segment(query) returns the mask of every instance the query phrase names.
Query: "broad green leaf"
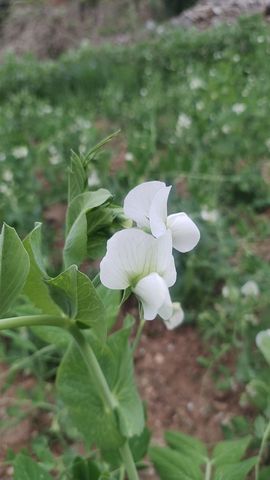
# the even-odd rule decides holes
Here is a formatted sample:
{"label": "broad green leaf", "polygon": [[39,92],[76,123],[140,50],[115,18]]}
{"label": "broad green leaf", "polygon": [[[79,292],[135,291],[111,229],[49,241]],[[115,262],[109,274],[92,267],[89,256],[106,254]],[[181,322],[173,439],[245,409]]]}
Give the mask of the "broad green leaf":
{"label": "broad green leaf", "polygon": [[193,437],[184,434],[180,432],[168,431],[164,435],[167,444],[172,448],[185,455],[190,458],[193,458],[195,463],[199,465],[205,463],[205,459],[209,456],[206,448],[204,444],[199,440]]}
{"label": "broad green leaf", "polygon": [[120,292],[116,290],[112,290],[107,288],[101,284],[97,287],[97,292],[102,301],[105,308],[105,316],[108,332],[116,322],[119,311],[120,305]]}
{"label": "broad green leaf", "polygon": [[[128,342],[130,327],[121,330],[109,337],[107,344],[103,345],[89,333],[87,336],[114,397],[118,403],[117,409],[112,412],[105,407],[95,383],[95,378],[91,376],[85,365],[77,346],[72,344],[64,357],[58,370],[57,381],[58,391],[69,412],[71,419],[89,446],[94,443],[104,450],[111,449],[117,449],[124,441],[124,436],[132,437],[141,433],[144,426],[144,419],[143,410],[133,378],[133,368],[132,357]],[[120,428],[122,433],[118,432]]]}
{"label": "broad green leaf", "polygon": [[70,204],[73,199],[80,194],[84,192],[87,186],[87,178],[85,168],[83,163],[83,159],[73,151],[71,154],[71,159],[69,168],[68,173],[68,204]]}
{"label": "broad green leaf", "polygon": [[106,335],[106,329],[105,310],[102,302],[90,279],[84,274],[78,270],[76,265],[73,265],[56,277],[47,281],[51,294],[54,300],[68,317],[74,319],[79,326],[84,328],[91,327],[100,338],[104,339]]}
{"label": "broad green leaf", "polygon": [[262,331],[257,335],[256,340],[257,345],[263,355],[270,366],[270,329],[269,329],[265,331]]}
{"label": "broad green leaf", "polygon": [[79,195],[72,200],[68,208],[66,222],[66,237],[64,249],[64,262],[66,267],[75,264],[79,265],[87,256],[87,213],[91,210],[96,208],[102,205],[110,199],[111,195],[109,191],[104,189],[100,189],[94,192],[86,192]]}
{"label": "broad green leaf", "polygon": [[43,263],[43,259],[41,251],[41,225],[39,222],[35,227],[23,241],[24,246],[29,256],[30,262],[30,268],[28,276],[23,289],[23,293],[29,298],[34,306],[41,310],[42,313],[52,315],[60,315],[61,311],[51,297],[46,282],[49,278],[47,274]]}
{"label": "broad green leaf", "polygon": [[247,436],[240,439],[235,440],[231,440],[220,442],[216,445],[213,451],[212,456],[214,463],[217,467],[225,465],[239,462],[244,455],[249,445],[251,440],[251,436]]}
{"label": "broad green leaf", "polygon": [[241,462],[230,464],[225,464],[217,468],[215,473],[214,480],[246,480],[248,473],[252,470],[255,465],[257,461],[257,457],[253,457],[248,459]]}
{"label": "broad green leaf", "polygon": [[166,447],[153,447],[149,449],[148,454],[162,480],[202,480],[203,478],[202,473],[199,467],[194,463],[193,459],[184,454]]}
{"label": "broad green leaf", "polygon": [[20,453],[16,458],[14,464],[14,480],[53,480],[51,476],[45,470],[29,457]]}
{"label": "broad green leaf", "polygon": [[30,264],[28,255],[23,245],[14,228],[4,224],[0,236],[0,317],[4,315],[7,312],[21,292],[29,272]]}

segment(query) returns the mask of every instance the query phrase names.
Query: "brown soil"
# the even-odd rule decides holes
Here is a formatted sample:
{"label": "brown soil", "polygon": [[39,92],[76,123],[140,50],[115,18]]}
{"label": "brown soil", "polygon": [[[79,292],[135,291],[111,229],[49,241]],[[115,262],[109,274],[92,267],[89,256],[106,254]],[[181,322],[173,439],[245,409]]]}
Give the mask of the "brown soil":
{"label": "brown soil", "polygon": [[[243,414],[247,416],[251,413],[239,406],[240,389],[233,391],[221,392],[215,386],[210,373],[198,363],[197,358],[208,354],[207,345],[203,344],[201,337],[197,330],[190,326],[184,326],[175,331],[167,331],[161,322],[157,320],[153,322],[147,322],[135,360],[137,383],[143,399],[148,403],[148,424],[153,433],[152,438],[152,443],[163,444],[163,434],[166,429],[174,429],[197,436],[207,443],[209,447],[222,438],[222,425],[228,423],[233,416]],[[16,424],[7,430],[0,430],[1,434],[0,460],[4,460],[8,447],[17,452],[31,443],[32,438],[39,432],[46,431],[50,422],[49,416],[32,409],[27,403],[22,407],[26,414],[20,423]],[[2,393],[0,407],[0,415],[1,421],[8,420],[7,408],[12,405],[16,396],[16,390],[20,388],[27,391],[33,387],[33,379],[20,375],[12,386]],[[0,480],[6,480],[13,474],[10,466],[5,466],[0,466]],[[154,480],[158,478],[150,468],[140,475],[144,480]],[[2,366],[2,379],[7,367]],[[227,359],[226,364],[231,365],[231,360]]]}

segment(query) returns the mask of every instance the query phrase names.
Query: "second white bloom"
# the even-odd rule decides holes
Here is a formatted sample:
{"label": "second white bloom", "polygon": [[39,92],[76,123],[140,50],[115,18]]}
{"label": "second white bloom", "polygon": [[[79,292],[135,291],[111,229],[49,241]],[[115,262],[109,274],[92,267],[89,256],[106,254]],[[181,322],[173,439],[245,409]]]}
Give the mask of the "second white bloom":
{"label": "second white bloom", "polygon": [[169,230],[172,236],[172,244],[175,249],[182,253],[192,250],[197,244],[200,238],[200,232],[196,225],[186,213],[182,212],[174,214],[168,216],[167,211],[167,202],[171,187],[167,187],[165,183],[158,181],[150,181],[142,184],[131,190],[126,197],[124,203],[124,209],[125,215],[135,221],[140,228],[149,228],[154,236],[158,238],[163,235]]}

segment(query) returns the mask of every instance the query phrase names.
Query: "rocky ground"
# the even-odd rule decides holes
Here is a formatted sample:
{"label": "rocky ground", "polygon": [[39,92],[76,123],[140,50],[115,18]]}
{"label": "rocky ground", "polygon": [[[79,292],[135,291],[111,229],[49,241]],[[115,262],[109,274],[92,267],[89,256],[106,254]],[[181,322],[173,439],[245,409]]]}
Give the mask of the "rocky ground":
{"label": "rocky ground", "polygon": [[[95,44],[104,42],[123,43],[132,42],[147,36],[149,32],[161,25],[154,18],[154,13],[149,7],[149,2],[145,0],[136,1],[126,0],[120,0],[113,2],[106,0],[100,0],[96,8],[82,9],[79,2],[68,2],[64,0],[53,0],[46,2],[41,2],[36,4],[28,2],[13,3],[8,16],[5,17],[0,30],[0,60],[9,50],[17,54],[32,53],[40,58],[54,58],[70,48],[77,48],[84,40]],[[225,22],[232,23],[239,15],[254,14],[270,15],[270,0],[201,0],[192,8],[187,10],[177,17],[162,23],[162,28],[171,25],[177,28],[181,27],[186,28],[193,26],[199,29],[204,29]]]}

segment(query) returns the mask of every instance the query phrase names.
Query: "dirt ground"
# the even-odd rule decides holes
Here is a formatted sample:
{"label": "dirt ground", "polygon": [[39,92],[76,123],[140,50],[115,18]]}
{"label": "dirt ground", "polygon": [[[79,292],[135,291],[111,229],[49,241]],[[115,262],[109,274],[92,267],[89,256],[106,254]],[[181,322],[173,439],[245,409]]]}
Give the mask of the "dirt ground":
{"label": "dirt ground", "polygon": [[[203,343],[198,330],[190,326],[184,326],[175,331],[167,331],[160,320],[152,322],[147,322],[141,341],[136,354],[135,363],[137,383],[143,399],[147,402],[148,410],[148,424],[152,432],[152,443],[163,444],[163,432],[167,429],[175,429],[196,436],[206,442],[210,448],[214,443],[222,438],[222,426],[229,422],[233,416],[243,414],[249,416],[251,412],[239,405],[240,390],[222,392],[216,388],[211,375],[197,360],[199,356],[207,356],[207,345]],[[26,417],[19,423],[1,432],[0,457],[2,462],[8,449],[12,449],[17,452],[31,443],[32,438],[49,428],[51,420],[50,414],[31,409],[31,405],[26,402],[24,406]],[[0,407],[0,418],[3,422],[9,415],[9,409],[12,404],[15,394],[15,390],[19,388],[25,390],[32,389],[34,380],[31,376],[18,375],[16,382],[8,389],[1,392]],[[2,467],[0,463],[0,480],[7,480],[12,477],[12,467],[8,466]],[[143,480],[155,480],[159,478],[154,474],[153,469],[149,469],[140,475]],[[7,367],[2,364],[0,376],[3,384]]]}

